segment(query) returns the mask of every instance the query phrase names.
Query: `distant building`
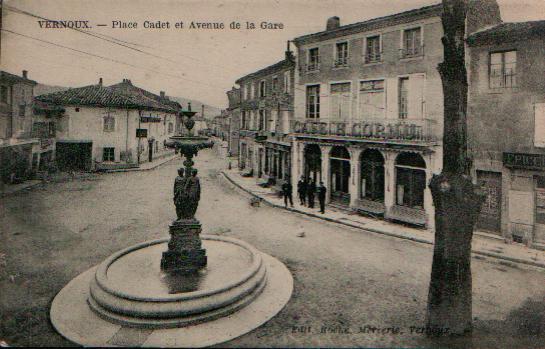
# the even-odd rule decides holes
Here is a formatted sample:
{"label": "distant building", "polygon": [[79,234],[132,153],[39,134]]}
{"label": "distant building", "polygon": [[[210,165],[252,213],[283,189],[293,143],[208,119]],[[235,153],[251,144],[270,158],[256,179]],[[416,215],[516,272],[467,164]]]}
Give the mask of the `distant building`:
{"label": "distant building", "polygon": [[468,137],[473,163],[473,175],[477,182],[485,185],[487,195],[477,226],[481,229],[500,235],[506,238],[545,249],[545,25],[545,21],[517,23],[503,23],[475,33],[468,38],[470,65],[469,84]]}
{"label": "distant building", "polygon": [[289,179],[291,171],[291,143],[288,135],[290,131],[290,122],[293,116],[293,107],[295,64],[295,58],[288,47],[283,60],[241,78],[235,82],[240,86],[241,94],[239,145],[239,168],[254,175],[260,184],[272,184],[279,188],[282,182]]}
{"label": "distant building", "polygon": [[94,170],[139,166],[138,164],[173,152],[165,147],[165,141],[176,133],[177,126],[180,122],[179,113],[181,105],[168,99],[163,92],[157,95],[133,85],[130,80],[124,79],[121,83],[106,87],[102,85],[102,78],[98,84],[37,96],[36,101],[49,107],[56,106],[65,109],[57,124],[56,135],[56,159],[60,169]]}
{"label": "distant building", "polygon": [[240,121],[240,109],[241,93],[241,89],[233,87],[230,91],[227,91],[228,103],[228,107],[226,111],[228,113],[229,125],[228,149],[229,153],[233,156],[238,156],[239,152],[239,143]]}
{"label": "distant building", "polygon": [[39,165],[37,158],[33,158],[33,153],[39,151],[40,145],[39,140],[32,137],[32,105],[33,91],[34,87],[37,83],[35,81],[28,79],[27,71],[23,71],[21,76],[16,75],[1,71],[0,77],[0,180],[4,183],[8,183],[14,180],[21,181],[31,177],[33,172],[36,171]]}

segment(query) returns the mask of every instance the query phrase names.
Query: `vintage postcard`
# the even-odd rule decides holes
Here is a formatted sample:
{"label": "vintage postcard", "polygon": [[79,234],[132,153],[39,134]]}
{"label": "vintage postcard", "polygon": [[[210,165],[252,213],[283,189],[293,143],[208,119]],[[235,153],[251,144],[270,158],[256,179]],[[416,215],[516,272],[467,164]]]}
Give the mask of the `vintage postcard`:
{"label": "vintage postcard", "polygon": [[464,348],[545,348],[545,1],[529,0],[3,0],[0,9],[0,346],[259,347]]}

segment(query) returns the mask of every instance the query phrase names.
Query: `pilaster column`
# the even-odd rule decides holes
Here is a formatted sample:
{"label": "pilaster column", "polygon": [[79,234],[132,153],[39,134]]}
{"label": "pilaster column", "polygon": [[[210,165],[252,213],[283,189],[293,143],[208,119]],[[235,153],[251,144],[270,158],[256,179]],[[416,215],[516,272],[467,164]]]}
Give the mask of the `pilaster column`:
{"label": "pilaster column", "polygon": [[321,176],[320,180],[325,184],[323,185],[327,188],[326,199],[326,204],[330,202],[331,187],[330,182],[330,152],[333,146],[324,146],[320,145],[321,153]]}
{"label": "pilaster column", "polygon": [[432,155],[427,155],[424,157],[426,164],[426,184],[424,192],[424,209],[426,213],[427,217],[427,227],[430,231],[435,232],[435,208],[433,203],[433,199],[429,185],[433,174],[433,162]]}
{"label": "pilaster column", "polygon": [[390,152],[383,152],[384,157],[385,161],[384,165],[385,185],[385,195],[384,199],[385,209],[385,216],[387,217],[391,209],[395,204],[395,194],[396,190],[395,175],[395,159],[398,153]]}
{"label": "pilaster column", "polygon": [[302,174],[302,168],[303,154],[304,144],[301,143],[294,140],[292,143],[292,147],[291,166],[290,173],[292,186],[296,191],[298,181]]}
{"label": "pilaster column", "polygon": [[349,185],[350,201],[350,207],[355,207],[357,201],[360,196],[360,192],[361,174],[361,167],[360,156],[363,150],[364,149],[358,148],[349,148],[350,156],[350,161],[351,173]]}

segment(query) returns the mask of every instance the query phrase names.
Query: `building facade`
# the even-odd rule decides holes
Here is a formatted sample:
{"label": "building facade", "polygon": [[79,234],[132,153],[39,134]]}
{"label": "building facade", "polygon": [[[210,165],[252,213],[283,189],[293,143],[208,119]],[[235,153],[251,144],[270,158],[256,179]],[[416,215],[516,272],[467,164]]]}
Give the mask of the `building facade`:
{"label": "building facade", "polygon": [[32,103],[34,86],[38,83],[28,78],[27,71],[23,71],[21,76],[16,75],[1,71],[0,76],[0,173],[2,183],[7,183],[15,181],[21,181],[30,177],[37,170],[38,164],[33,159],[33,153],[37,152],[40,148],[40,144],[38,139],[32,137]]}
{"label": "building facade", "polygon": [[57,124],[56,135],[56,158],[58,166],[62,169],[77,170],[94,170],[133,167],[173,152],[165,147],[165,141],[175,134],[179,120],[180,105],[169,100],[163,93],[157,95],[134,86],[129,79],[124,79],[121,83],[107,87],[102,85],[102,78],[98,84],[68,90],[36,97],[37,102],[50,106],[62,107],[64,110]]}
{"label": "building facade", "polygon": [[[296,38],[298,60],[295,95],[295,116],[292,126],[294,136],[293,151],[293,185],[302,176],[324,183],[328,190],[327,202],[366,214],[434,229],[434,206],[428,185],[431,177],[442,170],[443,108],[442,82],[436,66],[443,61],[442,28],[441,19],[442,5],[438,4],[363,22],[342,26],[338,17],[328,19],[325,31]],[[494,1],[474,1],[468,17],[468,30],[472,31],[499,20],[499,9]]]}
{"label": "building facade", "polygon": [[240,86],[241,95],[239,144],[239,167],[249,175],[253,175],[263,185],[270,185],[277,189],[291,176],[291,155],[290,123],[293,117],[294,82],[295,72],[295,58],[288,45],[284,60],[241,78],[235,82]]}
{"label": "building facade", "polygon": [[479,228],[502,236],[508,239],[545,249],[545,38],[545,21],[518,23],[504,23],[471,35],[468,39],[470,63],[469,89],[468,131],[470,149],[473,159],[473,177],[486,189],[487,197],[477,224]]}
{"label": "building facade", "polygon": [[228,152],[233,156],[239,156],[239,143],[240,121],[240,112],[241,92],[240,88],[233,87],[230,91],[227,91],[228,102],[228,106],[227,110],[229,122]]}

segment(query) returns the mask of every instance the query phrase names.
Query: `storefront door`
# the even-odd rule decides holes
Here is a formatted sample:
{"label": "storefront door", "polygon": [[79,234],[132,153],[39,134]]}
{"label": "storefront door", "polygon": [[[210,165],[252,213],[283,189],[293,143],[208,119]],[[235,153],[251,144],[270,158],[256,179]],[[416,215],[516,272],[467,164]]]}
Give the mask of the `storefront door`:
{"label": "storefront door", "polygon": [[502,180],[501,173],[484,171],[477,171],[477,177],[478,183],[482,185],[486,193],[486,198],[484,203],[483,203],[477,224],[477,228],[480,229],[493,232],[500,234],[501,232],[501,218]]}

